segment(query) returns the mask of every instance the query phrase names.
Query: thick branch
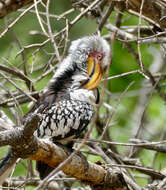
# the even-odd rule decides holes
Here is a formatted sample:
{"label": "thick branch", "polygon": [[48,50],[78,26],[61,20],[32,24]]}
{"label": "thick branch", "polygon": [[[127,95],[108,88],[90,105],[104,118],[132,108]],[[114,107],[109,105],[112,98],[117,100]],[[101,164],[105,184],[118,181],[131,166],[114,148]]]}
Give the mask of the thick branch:
{"label": "thick branch", "polygon": [[[87,165],[86,167],[85,161],[77,154],[75,154],[72,159],[72,160],[63,166],[62,170],[68,175],[74,176],[75,177],[80,180],[87,181],[88,181],[94,184],[98,184],[102,182],[106,173],[105,168],[104,170],[101,166],[88,162],[88,169],[86,169]],[[30,159],[35,160],[40,160],[44,162],[53,167],[55,167],[66,159],[67,159],[70,154],[69,152],[48,141],[39,140],[38,143],[38,150],[34,155],[30,156]]]}
{"label": "thick branch", "polygon": [[[162,28],[166,28],[166,19],[165,15],[166,11],[166,1],[164,0],[144,0],[144,3],[142,11],[142,15],[150,19],[154,22],[158,24]],[[140,11],[142,0],[126,0],[122,1],[116,1],[116,5],[119,7],[123,6],[125,9],[130,11],[131,10],[139,14],[140,12]]]}
{"label": "thick branch", "polygon": [[[14,159],[8,159],[9,161],[11,160],[13,165],[13,160],[15,161],[19,158],[29,158],[33,160],[40,160],[46,163],[52,167],[56,167],[64,161],[70,156],[71,152],[68,152],[68,150],[61,148],[50,141],[37,139],[33,134],[37,126],[39,119],[40,119],[38,115],[29,115],[26,120],[24,128],[13,128],[10,130],[1,131],[0,136],[0,145],[11,145],[11,150],[10,154],[12,155]],[[85,158],[79,154],[73,154],[70,160],[63,165],[61,169],[68,175],[72,176],[82,181],[87,182],[94,186],[96,185],[102,187],[106,189],[115,190],[123,190],[127,189],[127,185],[123,183],[124,181],[123,176],[119,170],[119,172],[112,170],[111,172],[96,164],[88,162],[85,162]],[[9,168],[8,165],[4,166],[0,168],[0,176],[3,175],[5,168]],[[7,165],[8,163],[3,162]]]}
{"label": "thick branch", "polygon": [[40,119],[38,115],[31,115],[26,119],[25,124],[25,125],[23,128],[19,127],[11,129],[12,130],[7,130],[0,132],[0,146],[10,145],[12,149],[14,154],[18,157],[27,157],[27,155],[31,154],[37,150],[36,138],[33,135],[34,132]]}
{"label": "thick branch", "polygon": [[[107,188],[108,186],[110,190],[123,190],[128,188],[124,184],[124,180],[122,174],[116,170],[112,170],[111,172],[106,170],[101,166],[90,162],[88,162],[88,167],[83,157],[78,154],[75,154],[70,161],[63,165],[62,169],[65,174],[72,176],[82,181],[87,182],[94,186],[95,185],[100,186],[100,188],[102,188],[109,189]],[[57,166],[68,158],[70,154],[71,153],[48,141],[40,140],[39,140],[38,143],[38,151],[33,155],[29,157],[30,159],[35,160],[40,160],[44,162],[53,167]],[[99,189],[99,186],[95,188]]]}

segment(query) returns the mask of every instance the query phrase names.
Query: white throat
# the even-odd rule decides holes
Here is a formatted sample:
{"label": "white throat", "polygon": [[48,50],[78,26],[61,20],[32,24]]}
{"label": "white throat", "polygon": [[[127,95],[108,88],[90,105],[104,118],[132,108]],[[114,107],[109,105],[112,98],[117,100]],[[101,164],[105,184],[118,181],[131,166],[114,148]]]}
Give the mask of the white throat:
{"label": "white throat", "polygon": [[90,103],[90,104],[94,104],[96,102],[96,98],[93,91],[92,90],[82,89],[71,89],[70,94],[70,98],[74,100],[78,100]]}

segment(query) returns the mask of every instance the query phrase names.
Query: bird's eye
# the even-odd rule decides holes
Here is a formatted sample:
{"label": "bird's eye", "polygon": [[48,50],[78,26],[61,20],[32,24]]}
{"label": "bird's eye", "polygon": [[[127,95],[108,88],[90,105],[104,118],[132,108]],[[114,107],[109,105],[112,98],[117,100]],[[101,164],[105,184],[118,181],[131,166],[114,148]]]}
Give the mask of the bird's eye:
{"label": "bird's eye", "polygon": [[102,60],[103,56],[103,55],[99,53],[97,56],[97,58],[100,62]]}

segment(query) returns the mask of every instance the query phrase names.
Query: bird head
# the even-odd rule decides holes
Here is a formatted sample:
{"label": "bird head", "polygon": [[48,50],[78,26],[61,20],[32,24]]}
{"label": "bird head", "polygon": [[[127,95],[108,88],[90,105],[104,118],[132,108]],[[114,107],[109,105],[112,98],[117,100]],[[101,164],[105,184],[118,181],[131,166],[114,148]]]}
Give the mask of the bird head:
{"label": "bird head", "polygon": [[109,52],[110,50],[108,43],[102,38],[98,36],[87,36],[89,37],[84,37],[72,42],[71,47],[70,45],[69,53],[71,57],[73,65],[75,65],[80,71],[78,75],[77,80],[80,80],[81,86],[81,87],[86,89],[88,90],[92,90],[96,88],[100,83],[103,77],[104,73],[104,69],[108,63]]}
{"label": "bird head", "polygon": [[92,99],[89,97],[94,96],[94,92],[97,88],[103,78],[104,70],[108,63],[110,49],[108,43],[103,38],[96,35],[91,35],[93,36],[88,36],[72,41],[69,50],[68,55],[60,64],[49,84],[46,89],[57,98],[61,99],[62,97],[68,95],[74,99],[85,100]]}

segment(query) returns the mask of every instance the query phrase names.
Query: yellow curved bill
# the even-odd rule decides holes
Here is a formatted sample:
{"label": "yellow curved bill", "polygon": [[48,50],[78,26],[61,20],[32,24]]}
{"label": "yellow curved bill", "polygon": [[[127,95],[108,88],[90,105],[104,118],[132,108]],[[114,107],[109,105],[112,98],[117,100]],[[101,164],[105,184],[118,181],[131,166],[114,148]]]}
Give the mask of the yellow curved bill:
{"label": "yellow curved bill", "polygon": [[89,57],[88,60],[87,65],[88,63],[88,75],[90,78],[88,82],[84,87],[85,88],[89,90],[91,90],[97,87],[100,83],[103,77],[104,73],[100,64],[99,65],[99,61],[93,57]]}

